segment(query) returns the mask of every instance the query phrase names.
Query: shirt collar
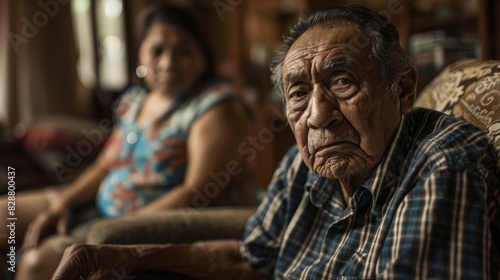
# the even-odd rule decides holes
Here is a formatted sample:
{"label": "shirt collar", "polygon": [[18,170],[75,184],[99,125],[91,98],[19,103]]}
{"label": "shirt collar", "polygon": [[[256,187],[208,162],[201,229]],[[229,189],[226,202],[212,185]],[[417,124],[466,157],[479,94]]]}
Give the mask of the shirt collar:
{"label": "shirt collar", "polygon": [[379,164],[364,183],[361,185],[370,191],[373,196],[375,203],[372,204],[372,211],[375,212],[379,211],[386,201],[390,194],[394,192],[396,188],[400,185],[402,177],[401,171],[404,164],[402,164],[406,157],[408,146],[410,118],[406,118],[403,114],[402,119],[390,145],[387,149],[386,154]]}
{"label": "shirt collar", "polygon": [[305,188],[308,193],[309,191],[309,198],[312,204],[320,209],[330,196],[333,190],[334,184],[331,183],[329,179],[321,176],[313,172],[309,171],[307,180],[305,184]]}

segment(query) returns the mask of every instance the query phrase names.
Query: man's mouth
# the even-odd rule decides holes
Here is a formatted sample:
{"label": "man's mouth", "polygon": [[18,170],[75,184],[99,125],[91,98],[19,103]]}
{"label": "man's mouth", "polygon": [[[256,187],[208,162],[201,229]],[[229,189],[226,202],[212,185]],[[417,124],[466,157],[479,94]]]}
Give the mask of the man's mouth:
{"label": "man's mouth", "polygon": [[333,149],[338,150],[340,145],[350,144],[350,142],[346,141],[337,141],[335,142],[326,144],[312,149],[312,154],[323,153],[327,153],[332,152],[331,150]]}

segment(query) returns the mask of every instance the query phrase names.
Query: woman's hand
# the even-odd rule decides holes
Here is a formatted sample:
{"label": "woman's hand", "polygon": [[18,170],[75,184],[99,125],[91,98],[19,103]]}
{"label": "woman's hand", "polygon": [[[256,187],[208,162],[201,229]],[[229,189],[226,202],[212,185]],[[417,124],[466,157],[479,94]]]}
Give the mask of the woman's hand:
{"label": "woman's hand", "polygon": [[52,280],[71,280],[75,279],[94,280],[127,279],[127,275],[134,270],[132,266],[135,262],[136,256],[134,249],[130,247],[117,245],[96,245],[74,244],[65,250],[64,254],[58,268],[54,274]]}
{"label": "woman's hand", "polygon": [[28,227],[24,241],[23,246],[23,250],[29,250],[37,247],[42,240],[48,235],[55,231],[59,234],[66,234],[69,225],[70,217],[70,210],[64,207],[49,207],[48,209],[42,212],[32,221]]}

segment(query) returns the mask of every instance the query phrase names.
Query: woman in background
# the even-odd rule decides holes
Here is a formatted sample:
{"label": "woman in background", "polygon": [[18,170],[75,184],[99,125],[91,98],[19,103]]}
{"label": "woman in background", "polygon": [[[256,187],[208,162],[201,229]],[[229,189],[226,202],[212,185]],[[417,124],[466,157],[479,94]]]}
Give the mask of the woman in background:
{"label": "woman in background", "polygon": [[[157,5],[147,10],[142,19],[139,40],[139,64],[138,71],[143,77],[148,90],[138,87],[131,88],[121,97],[115,110],[116,126],[106,145],[95,162],[82,173],[70,186],[59,191],[49,190],[20,193],[17,197],[18,222],[16,226],[17,239],[21,241],[24,235],[24,251],[16,278],[23,280],[49,279],[56,268],[65,248],[75,242],[83,242],[88,222],[69,230],[70,216],[75,209],[95,202],[99,214],[91,217],[117,217],[125,215],[139,215],[171,208],[191,206],[204,207],[209,203],[225,202],[241,203],[237,199],[226,198],[232,192],[225,182],[212,183],[214,175],[225,171],[229,162],[233,163],[231,172],[238,171],[242,178],[247,174],[242,155],[238,153],[237,146],[249,137],[250,123],[244,107],[230,87],[213,76],[213,62],[196,20],[189,11],[178,7],[163,5]],[[6,210],[6,199],[1,197],[0,208]],[[1,247],[5,250],[6,242],[2,242]],[[231,178],[231,184],[239,179]]]}

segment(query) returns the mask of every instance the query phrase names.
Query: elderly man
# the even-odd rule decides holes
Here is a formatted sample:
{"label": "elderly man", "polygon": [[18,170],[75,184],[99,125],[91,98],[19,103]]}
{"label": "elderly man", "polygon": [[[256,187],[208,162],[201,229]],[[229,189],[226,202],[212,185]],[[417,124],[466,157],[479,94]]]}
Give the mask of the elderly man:
{"label": "elderly man", "polygon": [[256,279],[272,277],[276,279],[366,279],[380,278],[401,279],[500,279],[500,191],[493,160],[487,152],[487,140],[484,134],[473,126],[437,112],[423,109],[413,109],[417,76],[409,56],[399,44],[398,33],[391,23],[374,12],[359,6],[319,10],[300,20],[293,26],[272,66],[274,82],[284,96],[287,117],[297,141],[297,146],[291,149],[278,167],[266,198],[248,224],[243,241],[217,241],[178,245],[96,246],[77,245],[68,251],[54,279],[76,279],[80,274],[85,279],[109,279],[118,273],[151,269],[170,271],[202,279]]}

